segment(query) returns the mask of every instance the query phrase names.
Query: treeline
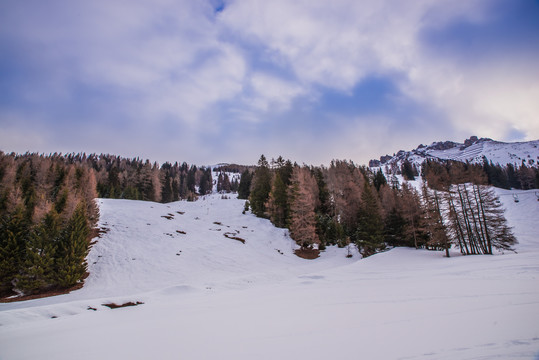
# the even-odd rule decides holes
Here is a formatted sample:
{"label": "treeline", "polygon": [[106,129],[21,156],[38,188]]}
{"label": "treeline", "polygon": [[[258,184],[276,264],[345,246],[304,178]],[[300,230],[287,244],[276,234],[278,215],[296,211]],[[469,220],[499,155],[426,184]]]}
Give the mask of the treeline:
{"label": "treeline", "polygon": [[212,192],[213,182],[211,168],[199,167],[185,163],[180,164],[177,162],[173,164],[167,162],[159,166],[157,162],[152,163],[148,160],[144,161],[138,158],[128,159],[111,155],[88,155],[75,155],[76,162],[94,170],[96,174],[98,198],[117,198],[160,202],[164,203],[181,200],[196,200],[198,195],[205,195]]}
{"label": "treeline", "polygon": [[0,297],[18,294],[31,294],[48,290],[71,287],[79,283],[85,277],[87,265],[85,259],[88,252],[91,233],[97,222],[99,215],[97,206],[94,201],[96,197],[96,178],[93,170],[81,164],[72,163],[61,156],[56,155],[44,157],[35,154],[17,155],[0,153]]}
{"label": "treeline", "polygon": [[316,245],[320,250],[329,245],[345,246],[349,244],[355,244],[363,256],[369,256],[389,246],[406,246],[442,250],[449,256],[449,248],[453,245],[458,246],[463,254],[491,254],[493,248],[508,249],[516,241],[506,223],[500,203],[492,190],[486,186],[486,177],[477,175],[464,163],[461,167],[429,164],[422,170],[429,184],[418,190],[405,182],[388,181],[380,169],[374,174],[369,168],[346,161],[332,161],[329,167],[298,166],[280,157],[270,165],[263,155],[254,171],[244,170],[239,185],[239,198],[248,199],[248,206],[255,215],[270,219],[275,226],[288,228],[293,239],[304,248],[311,248]]}
{"label": "treeline", "polygon": [[519,189],[523,190],[534,189],[539,189],[539,168],[528,166],[523,162],[518,168],[508,163],[504,168],[498,164],[494,165],[485,158],[482,167],[487,178],[488,184],[497,187],[507,189]]}
{"label": "treeline", "polygon": [[[81,283],[86,275],[87,264],[85,260],[99,216],[95,198],[117,198],[163,202],[177,201],[181,199],[194,200],[200,195],[211,193],[213,186],[211,169],[182,163],[165,163],[161,165],[138,159],[128,159],[112,155],[60,154],[42,155],[29,153],[21,155],[0,153],[0,297],[18,294],[32,294],[59,289],[66,289]],[[235,191],[239,185],[237,180],[227,182],[228,176],[222,173],[217,186],[223,191]]]}
{"label": "treeline", "polygon": [[[429,163],[436,162],[448,167],[457,167],[461,164],[466,164],[466,166],[473,167],[484,176],[486,184],[505,189],[513,189],[526,190],[539,188],[539,167],[527,166],[524,160],[520,166],[516,166],[510,163],[503,166],[499,164],[494,164],[485,157],[482,164],[473,164],[450,160],[428,160],[424,163]],[[386,174],[402,175],[407,180],[413,180],[420,175],[418,167],[406,159],[398,166],[394,164],[385,167]]]}

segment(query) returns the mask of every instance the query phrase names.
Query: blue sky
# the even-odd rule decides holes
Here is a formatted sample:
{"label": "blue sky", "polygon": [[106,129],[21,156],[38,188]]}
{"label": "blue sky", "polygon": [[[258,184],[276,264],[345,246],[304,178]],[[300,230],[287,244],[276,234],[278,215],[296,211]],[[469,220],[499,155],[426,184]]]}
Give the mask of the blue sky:
{"label": "blue sky", "polygon": [[185,161],[202,165],[222,162],[255,163],[262,152],[269,158],[280,155],[300,163],[327,164],[333,159],[349,159],[364,165],[371,158],[439,140],[461,141],[472,135],[507,141],[539,139],[539,0],[477,0],[459,1],[439,0],[395,1],[371,0],[297,1],[141,0],[129,1],[5,0],[0,3],[0,150],[10,151],[111,153],[160,161]]}

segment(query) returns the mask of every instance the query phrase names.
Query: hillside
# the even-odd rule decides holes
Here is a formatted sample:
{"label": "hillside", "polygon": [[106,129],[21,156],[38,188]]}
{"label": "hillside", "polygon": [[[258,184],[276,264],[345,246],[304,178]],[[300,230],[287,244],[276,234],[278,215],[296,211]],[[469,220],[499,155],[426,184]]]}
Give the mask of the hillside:
{"label": "hillside", "polygon": [[442,142],[435,142],[428,146],[420,145],[415,149],[410,151],[401,150],[392,156],[387,155],[380,158],[380,160],[371,160],[369,165],[372,167],[396,164],[400,164],[406,159],[411,162],[419,165],[424,161],[428,159],[439,160],[454,160],[458,161],[482,164],[484,158],[496,165],[497,164],[503,165],[511,164],[518,166],[523,165],[536,167],[539,166],[539,140],[524,142],[507,143],[485,138],[479,138],[473,136],[462,143],[448,141]]}
{"label": "hillside", "polygon": [[[83,288],[70,294],[43,299],[0,305],[0,359],[52,358],[57,359],[145,359],[149,358],[170,359],[266,359],[325,358],[438,359],[533,358],[539,349],[539,264],[539,240],[535,226],[539,213],[539,204],[534,191],[519,191],[520,203],[513,202],[512,191],[498,190],[519,242],[516,253],[462,257],[456,250],[448,260],[439,252],[398,248],[361,260],[356,252],[351,260],[345,257],[346,250],[330,247],[316,261],[302,260],[291,253],[295,245],[284,230],[250,214],[242,215],[243,201],[212,195],[195,202],[181,201],[167,204],[122,200],[99,200],[101,214],[100,227],[108,229],[92,248],[89,256],[90,274]],[[113,303],[142,302],[139,306],[112,310],[102,304]]]}

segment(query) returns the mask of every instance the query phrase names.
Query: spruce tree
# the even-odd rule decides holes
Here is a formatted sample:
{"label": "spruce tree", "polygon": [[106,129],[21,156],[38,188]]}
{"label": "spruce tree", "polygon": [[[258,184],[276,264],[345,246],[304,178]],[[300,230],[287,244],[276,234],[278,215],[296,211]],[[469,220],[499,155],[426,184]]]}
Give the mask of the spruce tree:
{"label": "spruce tree", "polygon": [[23,267],[26,256],[26,244],[28,233],[28,223],[25,216],[25,210],[21,204],[10,214],[1,220],[0,227],[0,295],[7,295],[12,292],[20,271]]}
{"label": "spruce tree", "polygon": [[270,218],[273,224],[277,227],[283,228],[287,226],[287,222],[289,210],[287,187],[284,182],[283,182],[279,173],[275,173],[274,179],[269,197],[268,206],[268,210],[270,214]]}
{"label": "spruce tree", "polygon": [[361,203],[358,216],[358,225],[355,235],[356,243],[362,255],[365,257],[372,255],[385,248],[383,232],[383,223],[377,198],[367,181],[365,181],[361,198]]}
{"label": "spruce tree", "polygon": [[211,168],[203,168],[202,171],[202,176],[200,180],[199,187],[199,194],[201,195],[205,195],[212,192],[212,187],[213,185],[211,172]]}
{"label": "spruce tree", "polygon": [[414,171],[414,168],[408,159],[405,159],[401,167],[401,169],[404,179],[409,180],[415,180],[415,174],[413,174],[417,172],[417,170]]}
{"label": "spruce tree", "polygon": [[247,200],[249,198],[252,179],[252,175],[250,171],[247,168],[241,175],[240,182],[238,186],[238,199],[243,199]]}
{"label": "spruce tree", "polygon": [[53,208],[32,232],[27,243],[27,255],[24,268],[20,280],[17,284],[17,288],[24,292],[25,294],[29,294],[45,290],[53,285],[55,280],[55,276],[54,261],[56,249],[56,242],[60,233],[60,223],[58,214]]}
{"label": "spruce tree", "polygon": [[71,287],[81,281],[84,277],[87,268],[87,264],[85,259],[89,250],[89,244],[88,239],[90,230],[84,209],[86,205],[79,203],[68,223],[59,236],[58,247],[55,258],[56,272],[56,283],[63,288]]}
{"label": "spruce tree", "polygon": [[373,184],[375,187],[377,191],[379,191],[381,186],[387,184],[387,181],[381,169],[378,169],[373,179]]}
{"label": "spruce tree", "polygon": [[258,162],[258,166],[256,170],[252,181],[253,183],[251,192],[250,197],[250,201],[252,212],[256,215],[260,217],[266,216],[266,203],[268,199],[271,188],[271,176],[269,166],[267,161],[264,155],[261,156]]}
{"label": "spruce tree", "polygon": [[165,174],[162,187],[161,194],[161,200],[163,203],[167,203],[173,201],[173,191],[172,187],[171,178],[169,173],[168,170]]}

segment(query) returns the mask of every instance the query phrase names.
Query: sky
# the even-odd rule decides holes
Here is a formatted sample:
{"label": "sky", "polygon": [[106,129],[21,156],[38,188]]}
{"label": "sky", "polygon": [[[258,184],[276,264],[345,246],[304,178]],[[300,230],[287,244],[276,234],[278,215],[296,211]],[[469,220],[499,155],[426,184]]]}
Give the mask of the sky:
{"label": "sky", "polygon": [[207,165],[223,162],[255,164],[261,154],[314,165],[327,164],[333,159],[346,159],[365,165],[370,159],[442,140],[462,141],[472,135],[504,141],[539,140],[539,0],[334,0],[330,1],[302,0],[245,0],[233,1],[211,0],[1,0],[0,5],[0,150],[7,152],[63,152],[108,153],[157,161],[184,162]]}

